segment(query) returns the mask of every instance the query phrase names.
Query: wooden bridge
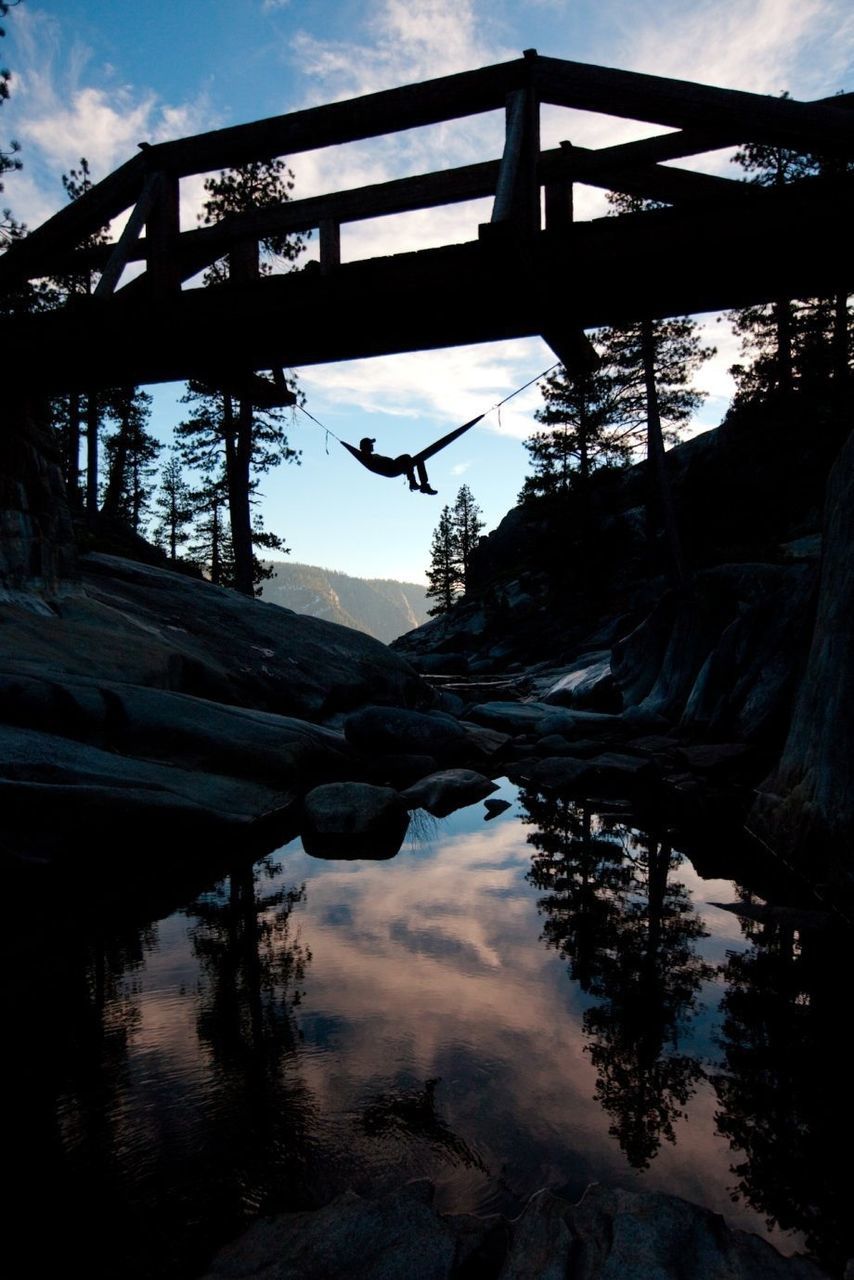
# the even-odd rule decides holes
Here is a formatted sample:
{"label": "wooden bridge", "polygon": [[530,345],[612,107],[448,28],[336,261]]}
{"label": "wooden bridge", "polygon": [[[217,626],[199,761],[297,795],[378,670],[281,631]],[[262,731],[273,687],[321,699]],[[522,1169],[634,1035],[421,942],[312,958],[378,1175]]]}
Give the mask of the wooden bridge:
{"label": "wooden bridge", "polygon": [[[852,289],[851,227],[854,223],[854,93],[804,103],[543,57],[530,50],[519,60],[148,147],[0,257],[0,291],[14,291],[26,280],[97,269],[102,275],[92,297],[75,298],[62,310],[0,321],[0,343],[8,370],[49,390],[198,378],[219,380],[260,370],[542,334],[566,364],[573,360],[582,329],[640,318],[704,312],[791,297],[839,294]],[[504,155],[468,166],[280,204],[196,230],[179,230],[181,178],[499,110],[506,112]],[[472,242],[342,264],[341,224],[492,197],[492,217]],[[819,155],[826,160],[824,175],[772,190],[673,166],[674,160],[753,141]],[[674,131],[596,150],[568,144],[542,151],[539,134],[540,103],[644,121]],[[258,242],[265,234],[319,230],[320,261],[288,273],[262,277],[258,272]],[[581,183],[666,203],[666,209],[582,222],[573,220],[572,186]],[[225,257],[231,262],[229,283],[205,288],[182,287],[210,263]],[[94,249],[79,249],[89,235],[127,211],[131,213],[118,242]],[[122,284],[125,268],[139,262],[145,270]]]}

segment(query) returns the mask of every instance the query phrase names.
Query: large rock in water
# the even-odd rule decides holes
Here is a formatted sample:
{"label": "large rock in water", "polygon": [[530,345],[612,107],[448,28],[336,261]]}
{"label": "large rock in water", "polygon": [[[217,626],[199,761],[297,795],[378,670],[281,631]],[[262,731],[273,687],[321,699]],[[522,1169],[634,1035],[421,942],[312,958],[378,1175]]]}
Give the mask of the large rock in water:
{"label": "large rock in water", "polygon": [[498,789],[497,785],[485,776],[468,769],[450,769],[433,773],[417,782],[402,793],[402,799],[408,808],[423,808],[436,817],[444,817],[458,809],[476,803]]}
{"label": "large rock in water", "polygon": [[854,838],[854,434],[850,435],[831,474],[827,490],[823,561],[817,615],[805,674],[799,690],[786,743],[776,773],[763,784],[749,824],[777,851],[791,857],[812,848],[842,855],[848,874],[852,872],[851,849]]}
{"label": "large rock in water", "polygon": [[246,826],[291,804],[313,779],[347,776],[354,755],[340,732],[310,722],[331,718],[364,702],[415,705],[430,703],[432,693],[401,659],[367,635],[240,596],[205,582],[156,568],[101,555],[82,557],[83,583],[48,603],[36,596],[0,602],[0,774],[4,803],[0,824],[0,845],[20,855],[59,857],[71,852],[88,854],[100,843],[114,848],[147,847],[161,836],[160,861],[168,844],[181,857],[195,819],[207,815],[206,826]]}
{"label": "large rock in water", "polygon": [[364,858],[385,859],[393,856],[398,852],[409,823],[409,817],[401,797],[394,789],[355,782],[340,782],[321,785],[309,792],[304,801],[301,833],[304,847],[310,855],[325,858]]}

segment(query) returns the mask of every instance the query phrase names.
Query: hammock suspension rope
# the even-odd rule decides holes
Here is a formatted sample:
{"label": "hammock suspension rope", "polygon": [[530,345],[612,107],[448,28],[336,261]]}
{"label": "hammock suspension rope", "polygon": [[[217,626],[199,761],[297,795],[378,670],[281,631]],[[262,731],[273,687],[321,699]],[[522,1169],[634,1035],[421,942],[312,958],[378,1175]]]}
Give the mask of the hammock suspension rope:
{"label": "hammock suspension rope", "polygon": [[[479,415],[458,427],[414,455],[401,455],[413,466],[418,466],[447,446],[493,411],[497,412],[499,429],[501,429],[501,409],[506,403],[560,366],[560,362],[556,362],[548,368],[515,389],[502,399]],[[340,437],[325,424],[321,422],[301,404],[296,404],[302,413],[326,433],[326,452],[328,456],[328,439],[330,435],[368,469],[382,475],[404,474],[403,471],[391,472],[372,465],[374,455],[364,453]]]}

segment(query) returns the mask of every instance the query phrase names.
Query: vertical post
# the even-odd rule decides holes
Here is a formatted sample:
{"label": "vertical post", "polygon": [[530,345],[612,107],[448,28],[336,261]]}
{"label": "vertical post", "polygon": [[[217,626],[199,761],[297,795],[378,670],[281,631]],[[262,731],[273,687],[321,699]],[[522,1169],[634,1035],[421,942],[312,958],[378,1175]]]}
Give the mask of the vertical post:
{"label": "vertical post", "polygon": [[[505,144],[500,167],[491,223],[512,223],[528,234],[539,230],[541,225],[538,168],[540,144],[539,113],[539,96],[531,75],[528,85],[507,95],[506,105]],[[527,49],[524,56],[533,69],[536,51]]]}
{"label": "vertical post", "polygon": [[337,220],[325,219],[320,222],[319,228],[320,264],[322,274],[328,274],[340,265],[341,258],[340,239],[340,224]]}
{"label": "vertical post", "polygon": [[[572,223],[574,215],[573,198],[573,183],[571,178],[548,184],[545,189],[545,228],[550,231],[566,230]],[[572,150],[572,143],[563,140],[559,145],[569,157]]]}
{"label": "vertical post", "polygon": [[256,239],[240,241],[231,247],[228,254],[229,270],[229,281],[236,283],[256,279],[260,274],[260,257],[259,244]]}
{"label": "vertical post", "polygon": [[518,194],[517,217],[524,228],[533,234],[541,229],[540,189],[538,172],[540,148],[540,106],[538,89],[535,80],[537,54],[535,49],[524,50],[524,56],[529,72],[529,82],[525,92],[525,123]]}
{"label": "vertical post", "polygon": [[179,181],[178,176],[160,172],[157,194],[146,219],[146,250],[147,272],[152,292],[160,297],[180,290],[181,278],[175,250],[180,230]]}

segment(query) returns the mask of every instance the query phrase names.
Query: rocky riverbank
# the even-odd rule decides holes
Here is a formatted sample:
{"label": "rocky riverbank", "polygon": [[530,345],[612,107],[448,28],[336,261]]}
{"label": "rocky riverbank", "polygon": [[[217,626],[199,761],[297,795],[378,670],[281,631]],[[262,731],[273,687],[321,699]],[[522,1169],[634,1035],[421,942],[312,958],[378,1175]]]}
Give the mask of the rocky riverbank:
{"label": "rocky riverbank", "polygon": [[827,1274],[805,1258],[784,1258],[758,1236],[727,1228],[721,1217],[675,1196],[591,1187],[576,1205],[547,1189],[536,1194],[517,1219],[440,1214],[432,1206],[432,1184],[423,1179],[374,1201],[347,1191],[320,1211],[288,1214],[261,1221],[217,1256],[205,1280],[232,1280],[253,1275],[261,1280],[539,1280],[666,1280],[676,1276],[692,1280],[823,1280]]}
{"label": "rocky riverbank", "polygon": [[612,676],[598,661],[581,669],[541,670],[519,685],[502,687],[503,701],[487,700],[478,686],[455,693],[433,687],[400,656],[358,632],[235,595],[197,579],[105,555],[81,556],[82,582],[48,605],[40,598],[0,606],[0,791],[3,797],[3,847],[8,857],[82,870],[122,851],[135,854],[134,875],[153,875],[183,859],[195,860],[221,846],[269,849],[302,829],[311,851],[322,856],[392,856],[404,836],[407,813],[419,807],[439,815],[488,795],[498,775],[583,794],[626,794],[681,808],[723,791],[735,798],[768,767],[761,749],[738,741],[698,747],[694,734],[673,728],[656,706],[637,705],[620,714],[573,705],[608,697]]}

